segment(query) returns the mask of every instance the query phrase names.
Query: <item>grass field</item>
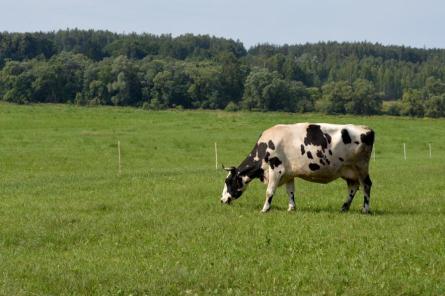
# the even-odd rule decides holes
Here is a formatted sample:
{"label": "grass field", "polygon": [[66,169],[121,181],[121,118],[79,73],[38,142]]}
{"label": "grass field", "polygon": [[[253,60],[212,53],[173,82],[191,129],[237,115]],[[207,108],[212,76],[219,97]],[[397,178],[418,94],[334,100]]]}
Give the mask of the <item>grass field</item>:
{"label": "grass field", "polygon": [[[216,294],[245,295],[254,294],[277,295],[315,294],[376,295],[445,295],[445,120],[309,115],[277,113],[238,113],[187,111],[150,112],[128,108],[82,108],[66,105],[21,106],[0,104],[0,295],[189,295]],[[237,165],[250,151],[262,130],[277,123],[288,123],[302,121],[367,124],[376,131],[376,160],[371,163],[371,177],[374,183],[371,201],[372,215],[361,215],[362,191],[358,193],[349,213],[338,212],[346,196],[346,186],[341,180],[325,185],[296,180],[297,212],[288,213],[285,189],[280,188],[269,213],[259,214],[264,200],[265,185],[255,182],[244,195],[230,206],[220,204],[219,200],[226,172],[215,170],[214,142],[218,142],[219,160],[226,165]],[[122,174],[118,174],[117,140],[122,150]],[[407,161],[403,160],[403,142],[407,144]],[[428,157],[428,143],[432,143],[432,159]]]}

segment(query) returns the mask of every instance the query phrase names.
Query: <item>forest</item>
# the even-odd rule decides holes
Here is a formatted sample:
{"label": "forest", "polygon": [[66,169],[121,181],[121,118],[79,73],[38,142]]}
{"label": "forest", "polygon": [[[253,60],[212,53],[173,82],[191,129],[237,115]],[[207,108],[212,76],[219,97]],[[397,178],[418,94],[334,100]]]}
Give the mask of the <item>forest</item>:
{"label": "forest", "polygon": [[51,32],[18,33],[10,32],[0,32],[0,100],[19,104],[38,103],[66,103],[91,106],[100,105],[134,106],[150,110],[170,108],[185,109],[210,109],[300,112],[319,112],[327,114],[352,114],[365,115],[380,114],[435,117],[445,117],[445,49],[424,49],[401,46],[389,46],[365,42],[344,43],[336,42],[325,42],[289,45],[258,44],[247,49],[241,41],[206,35],[185,34],[180,36],[144,34],[120,34],[107,31],[67,29]]}

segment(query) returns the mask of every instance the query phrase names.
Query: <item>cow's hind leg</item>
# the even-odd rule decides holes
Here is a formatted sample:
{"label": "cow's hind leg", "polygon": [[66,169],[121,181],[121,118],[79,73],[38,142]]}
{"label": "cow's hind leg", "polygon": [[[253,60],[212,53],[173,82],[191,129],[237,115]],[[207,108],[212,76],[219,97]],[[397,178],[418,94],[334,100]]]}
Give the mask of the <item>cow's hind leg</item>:
{"label": "cow's hind leg", "polygon": [[286,184],[286,188],[289,198],[289,204],[288,211],[291,211],[295,210],[295,201],[294,197],[295,189],[294,180],[287,182]]}
{"label": "cow's hind leg", "polygon": [[263,213],[267,212],[270,208],[272,200],[279,183],[281,177],[281,173],[277,172],[276,172],[272,169],[270,169],[269,174],[269,179],[267,188],[266,193],[266,197],[265,202],[261,211]]}
{"label": "cow's hind leg", "polygon": [[347,184],[348,188],[348,196],[342,206],[341,211],[344,212],[348,211],[356,193],[359,188],[359,182],[358,180],[346,179]]}
{"label": "cow's hind leg", "polygon": [[370,211],[370,196],[371,192],[372,182],[368,174],[366,174],[366,177],[360,180],[361,185],[362,184],[364,191],[364,202],[362,212],[365,213],[369,213]]}

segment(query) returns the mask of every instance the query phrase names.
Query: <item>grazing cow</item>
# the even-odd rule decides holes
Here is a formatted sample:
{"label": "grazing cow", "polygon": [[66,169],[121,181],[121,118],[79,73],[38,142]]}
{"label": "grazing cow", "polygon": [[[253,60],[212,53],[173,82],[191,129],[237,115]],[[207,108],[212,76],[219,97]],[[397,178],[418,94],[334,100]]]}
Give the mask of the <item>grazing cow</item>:
{"label": "grazing cow", "polygon": [[266,199],[261,212],[267,212],[270,208],[273,196],[278,186],[285,184],[289,198],[289,211],[295,210],[294,191],[294,178],[298,177],[312,182],[327,183],[341,177],[346,181],[348,188],[348,196],[340,210],[347,212],[360,185],[364,188],[364,198],[363,213],[369,213],[370,194],[372,183],[368,173],[369,162],[374,140],[374,131],[365,126],[351,125],[297,123],[288,125],[277,125],[263,132],[252,151],[238,167],[225,168],[229,173],[226,179],[221,199],[221,203],[229,203],[233,200],[239,198],[253,179],[258,178],[267,185]]}

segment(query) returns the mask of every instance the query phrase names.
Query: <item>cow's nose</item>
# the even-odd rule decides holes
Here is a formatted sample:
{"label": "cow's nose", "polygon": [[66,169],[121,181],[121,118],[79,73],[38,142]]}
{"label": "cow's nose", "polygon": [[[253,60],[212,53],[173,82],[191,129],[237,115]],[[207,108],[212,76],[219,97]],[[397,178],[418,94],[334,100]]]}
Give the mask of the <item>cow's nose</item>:
{"label": "cow's nose", "polygon": [[225,198],[221,198],[220,201],[222,204],[230,204],[231,200],[230,196],[229,198],[223,199]]}

